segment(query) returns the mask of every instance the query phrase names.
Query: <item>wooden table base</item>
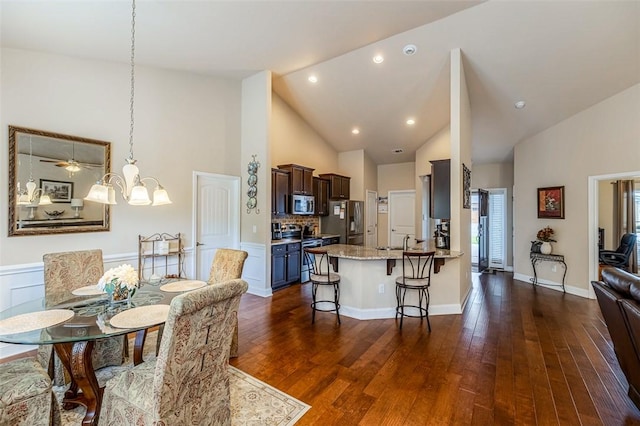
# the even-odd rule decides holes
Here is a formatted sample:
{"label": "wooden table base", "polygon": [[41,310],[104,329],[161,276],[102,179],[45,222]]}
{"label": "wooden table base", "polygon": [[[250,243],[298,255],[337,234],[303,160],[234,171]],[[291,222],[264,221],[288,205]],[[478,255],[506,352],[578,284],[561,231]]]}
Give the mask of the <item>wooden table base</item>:
{"label": "wooden table base", "polygon": [[99,385],[92,365],[91,358],[95,342],[93,341],[83,341],[81,342],[58,343],[54,345],[57,354],[67,371],[71,372],[72,382],[70,389],[66,392],[63,401],[63,408],[68,409],[72,408],[80,404],[87,408],[86,414],[82,422],[83,425],[93,425],[97,424],[101,406],[103,390]]}

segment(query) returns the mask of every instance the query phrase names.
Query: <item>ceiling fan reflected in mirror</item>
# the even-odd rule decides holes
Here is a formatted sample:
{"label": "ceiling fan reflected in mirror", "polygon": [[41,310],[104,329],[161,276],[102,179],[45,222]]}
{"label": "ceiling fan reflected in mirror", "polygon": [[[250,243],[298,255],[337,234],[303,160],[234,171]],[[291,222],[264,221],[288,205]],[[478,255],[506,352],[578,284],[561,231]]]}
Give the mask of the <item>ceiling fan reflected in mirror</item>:
{"label": "ceiling fan reflected in mirror", "polygon": [[64,168],[71,174],[78,172],[83,168],[90,168],[97,167],[101,168],[105,165],[101,164],[79,162],[75,160],[75,142],[72,145],[72,154],[71,159],[65,161],[58,159],[40,159],[40,162],[49,163],[54,163],[55,166]]}

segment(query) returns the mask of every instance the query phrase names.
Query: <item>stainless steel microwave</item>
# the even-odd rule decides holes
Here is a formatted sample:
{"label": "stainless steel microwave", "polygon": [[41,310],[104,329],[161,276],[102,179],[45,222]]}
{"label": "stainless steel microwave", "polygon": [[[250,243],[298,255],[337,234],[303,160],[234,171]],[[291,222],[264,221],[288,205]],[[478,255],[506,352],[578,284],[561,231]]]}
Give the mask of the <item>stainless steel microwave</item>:
{"label": "stainless steel microwave", "polygon": [[315,211],[315,196],[299,195],[295,194],[291,196],[291,213],[298,215],[313,215]]}

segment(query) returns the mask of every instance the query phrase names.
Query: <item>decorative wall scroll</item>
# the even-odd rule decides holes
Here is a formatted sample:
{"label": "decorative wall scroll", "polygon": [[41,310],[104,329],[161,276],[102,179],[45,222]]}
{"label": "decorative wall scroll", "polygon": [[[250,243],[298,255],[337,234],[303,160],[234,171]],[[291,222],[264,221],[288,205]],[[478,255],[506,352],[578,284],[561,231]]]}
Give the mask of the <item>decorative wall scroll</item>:
{"label": "decorative wall scroll", "polygon": [[462,164],[463,170],[463,208],[467,209],[471,209],[470,193],[471,183],[471,171],[467,168],[465,164]]}
{"label": "decorative wall scroll", "polygon": [[255,210],[256,214],[260,214],[260,210],[257,207],[257,180],[258,182],[257,173],[259,166],[260,168],[260,163],[256,161],[256,155],[252,155],[252,160],[248,164],[248,172],[249,176],[247,181],[248,185],[247,193],[248,199],[246,204],[247,208],[247,213],[250,214],[252,210]]}

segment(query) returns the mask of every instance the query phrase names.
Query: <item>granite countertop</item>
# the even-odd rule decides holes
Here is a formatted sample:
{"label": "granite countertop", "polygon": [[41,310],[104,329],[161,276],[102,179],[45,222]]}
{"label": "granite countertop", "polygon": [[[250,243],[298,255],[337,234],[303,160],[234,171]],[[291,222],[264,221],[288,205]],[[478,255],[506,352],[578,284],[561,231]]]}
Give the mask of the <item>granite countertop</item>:
{"label": "granite countertop", "polygon": [[[376,260],[403,259],[403,249],[380,249],[368,247],[351,245],[338,244],[327,246],[327,251],[330,256],[347,259],[362,260]],[[411,247],[411,250],[425,250],[423,251],[436,250],[435,258],[444,259],[451,259],[460,257],[465,253],[456,251],[440,249],[435,249],[432,242],[425,242]]]}
{"label": "granite countertop", "polygon": [[298,238],[299,239],[289,238],[285,238],[287,239],[271,240],[271,245],[277,245],[293,243],[300,243],[302,240]]}

